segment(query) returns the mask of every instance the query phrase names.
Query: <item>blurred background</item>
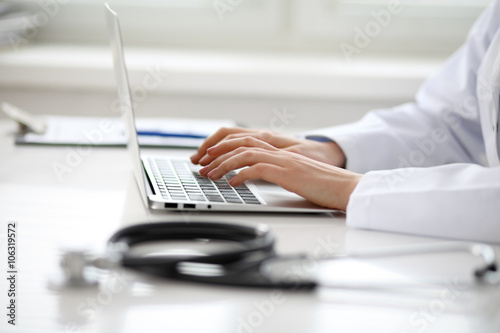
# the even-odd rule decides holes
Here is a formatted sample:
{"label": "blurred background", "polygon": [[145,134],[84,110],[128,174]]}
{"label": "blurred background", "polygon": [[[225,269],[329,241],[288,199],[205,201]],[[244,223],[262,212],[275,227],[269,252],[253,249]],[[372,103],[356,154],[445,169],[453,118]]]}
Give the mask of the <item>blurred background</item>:
{"label": "blurred background", "polygon": [[[421,83],[434,71],[463,43],[472,24],[491,1],[487,0],[111,0],[107,2],[119,13],[136,111],[139,116],[230,118],[248,126],[269,128],[279,113],[283,124],[274,130],[289,131],[344,123],[356,120],[372,109],[392,106],[412,100]],[[0,101],[7,101],[35,114],[61,114],[117,116],[115,85],[104,17],[103,1],[89,0],[14,0],[0,2]]]}

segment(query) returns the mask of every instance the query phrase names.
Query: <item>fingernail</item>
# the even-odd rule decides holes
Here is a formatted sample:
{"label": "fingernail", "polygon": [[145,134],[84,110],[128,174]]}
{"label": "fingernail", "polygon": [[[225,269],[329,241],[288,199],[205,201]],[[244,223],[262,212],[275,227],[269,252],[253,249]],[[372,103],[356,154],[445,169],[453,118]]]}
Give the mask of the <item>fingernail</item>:
{"label": "fingernail", "polygon": [[208,168],[208,166],[206,167],[204,167],[199,170],[200,175],[204,176]]}
{"label": "fingernail", "polygon": [[212,178],[215,174],[217,172],[217,168],[214,169],[207,174],[207,177]]}
{"label": "fingernail", "polygon": [[207,156],[205,156],[199,160],[199,164],[207,164],[207,163],[209,159],[209,157]]}
{"label": "fingernail", "polygon": [[208,149],[207,150],[207,155],[213,156],[217,156],[216,150],[217,148],[217,146],[213,146]]}
{"label": "fingernail", "polygon": [[230,184],[228,185],[235,187],[233,186],[237,186],[238,185],[234,185],[238,182],[234,179],[236,179],[236,177],[231,178],[228,182]]}

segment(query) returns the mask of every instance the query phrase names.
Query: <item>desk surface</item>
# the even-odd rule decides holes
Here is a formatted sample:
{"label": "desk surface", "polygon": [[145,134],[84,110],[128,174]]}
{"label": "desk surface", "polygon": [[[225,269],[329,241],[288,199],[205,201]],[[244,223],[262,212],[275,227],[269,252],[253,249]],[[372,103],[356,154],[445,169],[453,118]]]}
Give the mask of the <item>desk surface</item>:
{"label": "desk surface", "polygon": [[[5,238],[8,221],[17,221],[18,270],[16,327],[7,324],[7,278],[0,279],[1,309],[0,332],[174,332],[358,332],[500,332],[500,298],[498,289],[478,290],[470,288],[458,288],[453,285],[454,278],[469,272],[476,262],[465,255],[449,254],[442,256],[415,256],[406,260],[388,260],[375,263],[357,275],[370,279],[372,273],[381,270],[406,274],[434,273],[448,275],[451,282],[432,291],[358,290],[321,288],[313,292],[286,292],[210,286],[163,280],[121,271],[103,275],[100,289],[55,291],[48,288],[48,282],[58,271],[60,248],[84,247],[94,250],[101,249],[109,235],[122,226],[139,222],[164,220],[207,221],[231,221],[245,223],[267,223],[278,237],[277,249],[279,253],[341,251],[372,247],[436,242],[440,240],[403,235],[348,229],[343,214],[298,215],[187,213],[151,213],[144,208],[133,180],[128,157],[124,148],[96,148],[13,146],[14,123],[0,122],[0,230],[2,276],[7,275]],[[186,155],[190,152],[181,150],[153,150],[147,152]],[[333,276],[347,270],[334,268],[326,271]],[[53,171],[61,164],[68,166],[63,174]]]}

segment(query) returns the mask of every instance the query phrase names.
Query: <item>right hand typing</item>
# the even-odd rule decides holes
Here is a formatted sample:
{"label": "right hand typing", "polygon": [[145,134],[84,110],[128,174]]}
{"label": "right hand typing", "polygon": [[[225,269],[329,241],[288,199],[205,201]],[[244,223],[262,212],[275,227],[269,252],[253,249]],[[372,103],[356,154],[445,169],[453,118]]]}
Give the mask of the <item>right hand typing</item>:
{"label": "right hand typing", "polygon": [[268,149],[272,147],[299,154],[324,163],[339,167],[345,167],[345,155],[339,146],[334,142],[320,142],[304,139],[296,138],[265,130],[254,130],[235,127],[236,128],[222,128],[206,139],[204,143],[199,147],[197,152],[191,157],[192,163],[204,166],[208,165],[218,157],[239,147],[260,147]]}

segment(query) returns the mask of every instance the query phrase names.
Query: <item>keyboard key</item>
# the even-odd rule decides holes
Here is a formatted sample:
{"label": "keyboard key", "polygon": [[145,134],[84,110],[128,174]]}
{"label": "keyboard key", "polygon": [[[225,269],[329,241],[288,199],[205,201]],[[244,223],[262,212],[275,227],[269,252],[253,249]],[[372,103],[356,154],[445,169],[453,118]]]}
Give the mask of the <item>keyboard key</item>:
{"label": "keyboard key", "polygon": [[224,202],[224,200],[221,196],[217,196],[207,195],[207,197],[208,201],[215,202]]}
{"label": "keyboard key", "polygon": [[180,200],[206,201],[207,199],[212,202],[219,202],[255,204],[261,204],[245,184],[235,187],[229,186],[228,181],[237,174],[233,171],[229,172],[222,179],[214,181],[200,175],[197,169],[185,161],[181,160],[151,159],[150,162],[153,172],[153,178],[155,179],[161,194],[165,199]]}
{"label": "keyboard key", "polygon": [[169,189],[168,192],[171,193],[179,194],[183,194],[186,193],[182,190],[178,189]]}
{"label": "keyboard key", "polygon": [[242,197],[242,200],[246,201],[244,202],[249,201],[258,201],[258,199],[254,197]]}
{"label": "keyboard key", "polygon": [[190,200],[197,201],[206,201],[205,197],[201,196],[189,196]]}
{"label": "keyboard key", "polygon": [[239,198],[239,196],[235,193],[221,192],[221,194],[225,197],[234,197]]}
{"label": "keyboard key", "polygon": [[169,194],[172,195],[182,195],[182,196],[186,195],[185,192],[181,191],[169,191]]}
{"label": "keyboard key", "polygon": [[224,197],[225,200],[229,202],[232,201],[242,202],[241,201],[241,199],[237,197]]}
{"label": "keyboard key", "polygon": [[231,198],[225,200],[229,203],[242,203],[242,201],[240,199],[236,198],[237,199]]}
{"label": "keyboard key", "polygon": [[199,187],[193,186],[192,187],[190,186],[191,187],[184,186],[184,189],[187,191],[201,191],[201,189],[197,188]]}
{"label": "keyboard key", "polygon": [[202,186],[200,186],[201,190],[206,191],[213,191],[218,192],[216,188],[212,187]]}
{"label": "keyboard key", "polygon": [[216,191],[203,191],[204,194],[208,196],[208,195],[215,196],[220,196],[218,192]]}
{"label": "keyboard key", "polygon": [[253,195],[253,193],[249,191],[247,192],[235,191],[240,195]]}
{"label": "keyboard key", "polygon": [[261,203],[257,200],[245,200],[243,201],[247,204],[259,204]]}
{"label": "keyboard key", "polygon": [[252,193],[251,192],[247,193],[237,193],[243,197],[252,197],[256,196]]}

